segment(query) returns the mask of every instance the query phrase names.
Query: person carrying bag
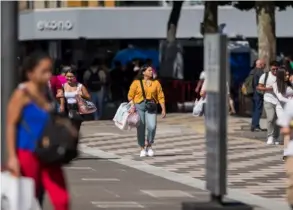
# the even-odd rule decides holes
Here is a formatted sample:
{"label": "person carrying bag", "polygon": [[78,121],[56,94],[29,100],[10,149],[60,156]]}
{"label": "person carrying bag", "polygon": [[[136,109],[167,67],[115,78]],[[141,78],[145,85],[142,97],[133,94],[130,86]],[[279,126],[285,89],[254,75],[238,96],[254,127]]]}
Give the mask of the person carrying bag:
{"label": "person carrying bag", "polygon": [[35,52],[24,60],[21,71],[22,75],[21,82],[18,87],[11,96],[7,108],[6,131],[7,170],[15,177],[26,177],[33,180],[35,197],[39,197],[42,185],[48,194],[52,203],[52,209],[65,210],[70,210],[69,199],[69,193],[66,186],[66,181],[63,172],[62,165],[71,161],[76,155],[76,153],[68,156],[67,149],[77,151],[76,141],[78,138],[77,133],[69,120],[53,113],[54,108],[45,96],[44,92],[52,75],[52,60],[46,53],[40,52]]}
{"label": "person carrying bag", "polygon": [[[140,121],[137,130],[137,137],[138,143],[140,147],[140,157],[153,156],[154,152],[152,146],[154,142],[156,129],[157,119],[156,121],[157,113],[157,104],[159,103],[162,109],[162,117],[164,118],[166,115],[165,103],[165,99],[163,91],[160,82],[157,80],[153,79],[153,70],[151,66],[145,65],[140,70],[136,79],[132,83],[130,87],[128,95],[128,99],[132,105],[130,110],[130,114],[137,112],[139,116]],[[145,132],[146,127],[148,132],[146,137]]]}

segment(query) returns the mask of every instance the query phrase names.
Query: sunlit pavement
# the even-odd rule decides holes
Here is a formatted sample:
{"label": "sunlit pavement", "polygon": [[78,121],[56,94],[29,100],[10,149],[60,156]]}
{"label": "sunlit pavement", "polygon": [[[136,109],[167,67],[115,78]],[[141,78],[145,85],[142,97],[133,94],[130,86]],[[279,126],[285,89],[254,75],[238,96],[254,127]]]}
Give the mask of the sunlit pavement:
{"label": "sunlit pavement", "polygon": [[[204,125],[203,118],[195,118],[186,114],[173,114],[164,119],[158,118],[158,127],[155,148],[156,156],[151,158],[139,158],[139,149],[136,142],[136,130],[126,131],[119,131],[111,121],[85,122],[82,128],[82,137],[79,148],[88,155],[74,162],[71,166],[66,168],[73,200],[73,209],[136,209],[140,208],[151,209],[180,209],[180,201],[197,200],[203,201],[208,199],[208,194],[205,190],[205,150]],[[282,150],[282,146],[268,146],[262,141],[241,137],[248,125],[247,121],[240,118],[229,118],[228,155],[228,187],[233,190],[231,194],[233,199],[252,203],[256,206],[262,206],[254,209],[287,209],[284,192],[285,180],[283,169]]]}

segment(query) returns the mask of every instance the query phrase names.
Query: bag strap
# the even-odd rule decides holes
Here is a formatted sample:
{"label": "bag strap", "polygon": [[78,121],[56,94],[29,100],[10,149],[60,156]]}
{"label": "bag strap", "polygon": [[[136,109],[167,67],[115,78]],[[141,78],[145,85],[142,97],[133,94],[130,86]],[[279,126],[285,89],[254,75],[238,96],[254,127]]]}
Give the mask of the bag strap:
{"label": "bag strap", "polygon": [[77,91],[82,91],[82,85],[83,84],[79,83],[77,85]]}
{"label": "bag strap", "polygon": [[265,75],[264,84],[264,86],[265,88],[267,83],[269,72],[266,72]]}
{"label": "bag strap", "polygon": [[145,101],[146,100],[146,96],[145,91],[142,80],[140,80],[140,85],[141,87],[144,100]]}

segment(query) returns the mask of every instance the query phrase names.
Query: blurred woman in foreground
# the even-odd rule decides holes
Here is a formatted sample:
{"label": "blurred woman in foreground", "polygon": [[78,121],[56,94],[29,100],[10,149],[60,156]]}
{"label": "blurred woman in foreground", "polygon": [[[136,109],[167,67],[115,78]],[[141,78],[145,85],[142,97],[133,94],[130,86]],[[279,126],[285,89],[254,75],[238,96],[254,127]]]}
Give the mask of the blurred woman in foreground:
{"label": "blurred woman in foreground", "polygon": [[42,185],[49,195],[53,206],[55,210],[69,210],[69,194],[66,188],[65,180],[62,169],[60,165],[47,165],[42,163],[34,153],[37,143],[41,139],[43,131],[49,118],[49,113],[54,108],[51,103],[47,100],[45,92],[47,91],[49,81],[52,75],[52,61],[48,55],[41,52],[36,52],[24,60],[24,63],[22,67],[22,82],[14,92],[12,95],[8,104],[6,130],[6,134],[8,157],[7,168],[16,176],[23,176],[31,178],[35,181],[36,193],[36,197],[40,197],[39,196]]}

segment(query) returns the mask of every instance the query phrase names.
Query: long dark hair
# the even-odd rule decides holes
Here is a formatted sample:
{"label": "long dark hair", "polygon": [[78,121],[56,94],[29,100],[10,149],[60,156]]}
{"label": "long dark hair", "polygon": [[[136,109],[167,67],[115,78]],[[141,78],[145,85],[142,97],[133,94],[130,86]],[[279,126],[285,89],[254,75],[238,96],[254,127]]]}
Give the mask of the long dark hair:
{"label": "long dark hair", "polygon": [[276,77],[277,87],[279,92],[283,94],[285,94],[287,86],[287,82],[285,80],[286,74],[286,70],[284,68],[280,68],[282,69],[277,70]]}
{"label": "long dark hair", "polygon": [[33,72],[35,68],[39,63],[41,60],[46,59],[51,59],[49,55],[46,53],[41,51],[37,51],[30,54],[30,55],[25,58],[21,67],[20,78],[20,82],[24,82],[28,81],[28,76],[27,78],[28,73]]}
{"label": "long dark hair", "polygon": [[69,73],[73,74],[75,77],[77,74],[77,73],[76,69],[70,66],[69,68],[68,66],[68,69],[64,71],[65,75]]}
{"label": "long dark hair", "polygon": [[[146,64],[142,66],[138,72],[138,73],[135,78],[135,80],[142,80],[144,78],[143,73],[144,72],[149,68],[151,68],[153,67],[147,64]],[[154,80],[152,77],[151,80]]]}

